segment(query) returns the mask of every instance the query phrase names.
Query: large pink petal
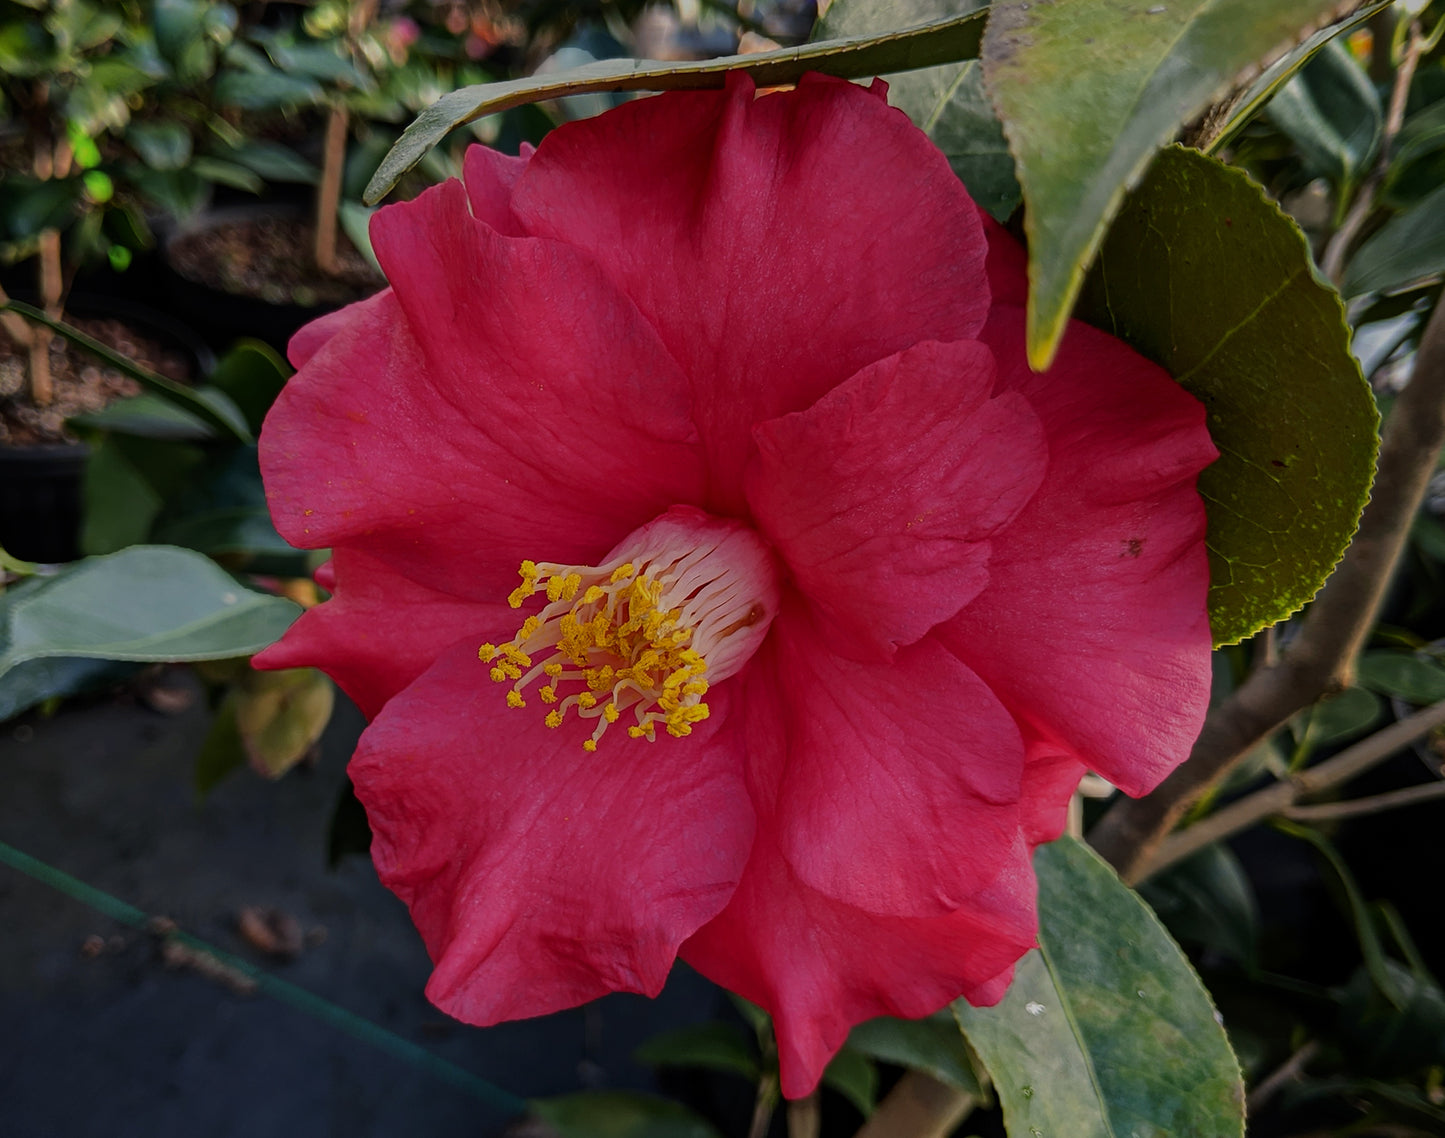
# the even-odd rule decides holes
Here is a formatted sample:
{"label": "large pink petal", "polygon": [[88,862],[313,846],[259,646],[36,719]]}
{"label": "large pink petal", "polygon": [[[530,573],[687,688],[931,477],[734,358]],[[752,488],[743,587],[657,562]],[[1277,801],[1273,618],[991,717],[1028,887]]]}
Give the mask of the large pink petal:
{"label": "large pink petal", "polygon": [[546,137],[516,185],[512,208],[529,232],[583,248],[638,305],[694,383],[697,418],[712,464],[709,508],[725,514],[741,510],[741,473],[754,423],[803,408],[861,368],[921,341],[973,339],[986,314],[985,246],[975,208],[938,150],[877,92],[837,80],[809,75],[795,91],[756,98],[750,81],[735,75],[726,92],[677,92],[628,103],[604,116],[563,126]]}
{"label": "large pink petal", "polygon": [[377,251],[394,284],[334,333],[283,390],[262,431],[261,462],[276,527],[296,546],[355,544],[387,560],[415,580],[458,596],[503,597],[522,558],[572,563],[601,555],[622,536],[677,502],[701,497],[702,461],[689,415],[687,384],[636,309],[579,254],[551,242],[503,238],[469,215],[464,187],[453,181],[377,215],[373,230]]}
{"label": "large pink petal", "polygon": [[511,197],[516,183],[535,150],[530,144],[523,143],[520,154],[515,157],[505,155],[486,147],[475,145],[468,148],[464,160],[464,180],[472,215],[498,232],[508,236],[520,236],[522,231],[511,211]]}
{"label": "large pink petal", "polygon": [[825,897],[798,880],[762,826],[746,871],[728,907],[682,946],[680,956],[704,975],[768,1010],[774,1018],[783,1094],[794,1099],[812,1093],[825,1067],[857,1023],[883,1015],[916,1018],[932,1013],[961,996],[982,1007],[1001,999],[1016,961],[1036,943],[1035,880],[1023,841],[1013,843],[1007,868],[959,910],[938,918],[879,917]]}
{"label": "large pink petal", "polygon": [[406,902],[437,966],[426,993],[443,1011],[475,1025],[547,1013],[620,989],[655,994],[664,983],[679,944],[721,909],[735,889],[751,845],[755,818],[743,783],[740,738],[730,726],[726,684],[709,693],[714,715],[687,738],[650,743],[610,732],[594,754],[582,750],[588,731],[574,718],[555,731],[544,727],[539,700],[510,710],[470,645],[458,645],[386,707],[364,734],[349,771],[374,829],[373,856],[382,880]]}
{"label": "large pink petal", "polygon": [[957,612],[987,583],[988,539],[1023,508],[1043,478],[1048,455],[1039,422],[1023,396],[1007,392],[990,399],[996,372],[989,349],[976,341],[948,344],[924,343],[862,370],[809,408],[760,425],[753,431],[758,451],[747,472],[748,499],[760,528],[774,543],[804,593],[838,631],[839,650],[858,659],[889,659],[896,648],[916,642],[934,625]]}
{"label": "large pink petal", "polygon": [[[825,895],[872,912],[934,917],[962,905],[1001,870],[1019,825],[1019,790],[1025,753],[1013,720],[983,683],[953,655],[928,638],[900,651],[892,664],[862,664],[836,654],[819,632],[804,600],[789,592],[767,643],[777,662],[780,703],[777,721],[763,722],[749,737],[750,765],[758,798],[765,803],[774,797],[768,778],[776,777],[777,844],[801,880]],[[788,758],[770,773],[753,754],[768,748],[770,732],[781,733]]]}
{"label": "large pink petal", "polygon": [[988,587],[951,621],[935,632],[991,686],[1025,728],[1025,734],[1075,758],[1135,795],[1149,790],[1186,756],[1206,710],[1210,677],[1204,506],[1195,489],[1196,474],[1215,457],[1201,405],[1158,368],[1103,332],[1072,322],[1054,366],[1044,374],[1030,372],[1024,357],[1024,311],[1000,306],[984,334],[1000,364],[999,386],[1027,397],[1045,426],[1050,454],[1049,474],[1038,493],[1013,524],[994,537]]}
{"label": "large pink petal", "polygon": [[446,647],[465,639],[475,653],[481,643],[508,640],[521,621],[504,601],[484,603],[447,594],[422,586],[395,571],[386,563],[355,549],[341,548],[326,566],[331,599],[306,611],[278,642],[257,655],[253,662],[258,668],[319,667],[333,678],[370,719],[384,704],[433,665]]}

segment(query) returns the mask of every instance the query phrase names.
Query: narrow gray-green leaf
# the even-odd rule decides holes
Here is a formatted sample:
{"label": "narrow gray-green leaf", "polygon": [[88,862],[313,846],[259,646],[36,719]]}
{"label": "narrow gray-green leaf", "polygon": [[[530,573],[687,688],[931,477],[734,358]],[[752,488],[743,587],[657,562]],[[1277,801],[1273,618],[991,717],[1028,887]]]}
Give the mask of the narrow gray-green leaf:
{"label": "narrow gray-green leaf", "polygon": [[0,674],[23,661],[49,657],[79,657],[150,662],[218,659],[252,654],[277,640],[299,613],[299,607],[286,599],[248,590],[209,559],[193,551],[164,546],[137,546],[110,555],[80,560],[57,575],[0,597]]}
{"label": "narrow gray-green leaf", "polygon": [[[943,152],[975,201],[1001,222],[1010,215],[1021,199],[1013,162],[1001,126],[984,90],[981,69],[976,59],[888,76],[890,104],[904,110]],[[986,7],[986,0],[834,0],[813,31],[813,40],[859,36],[917,24],[928,20],[960,15]]]}
{"label": "narrow gray-green leaf", "polygon": [[1217,97],[1301,41],[1350,4],[1334,0],[1120,0],[1105,5],[1081,0],[996,0],[983,43],[983,73],[1014,155],[1025,202],[1030,254],[1028,352],[1031,365],[1041,370],[1052,360],[1087,267],[1127,189],[1140,179],[1155,152]]}
{"label": "narrow gray-green leaf", "polygon": [[809,70],[849,79],[924,68],[977,56],[986,13],[979,11],[885,34],[824,41],[787,49],[701,61],[669,62],[629,59],[605,60],[573,70],[462,88],[445,94],[417,117],[378,166],[362,198],[368,204],[375,204],[450,131],[477,118],[529,103],[592,92],[722,88],[732,72],[747,73],[760,88],[793,83]]}
{"label": "narrow gray-green leaf", "polygon": [[1373,477],[1378,417],[1374,399],[1349,348],[1349,332],[1338,296],[1316,278],[1304,236],[1246,175],[1189,149],[1177,147],[1162,152],[1147,177],[1122,208],[1081,297],[1081,317],[1118,336],[1159,364],[1206,405],[1210,434],[1222,456],[1201,474],[1198,486],[1207,506],[1211,581],[1209,604],[1215,643],[1232,643],[1292,614],[1316,593],[1352,537]]}
{"label": "narrow gray-green leaf", "polygon": [[995,1008],[977,1009],[960,1002],[954,1006],[962,1029],[989,1072],[1002,1105],[1009,1134],[1039,1138],[1177,1138],[1194,1135],[1222,1138],[1243,1134],[1243,1090],[1239,1068],[1202,983],[1155,916],[1092,851],[1070,838],[1039,849],[1034,863],[1039,876],[1040,947],[1022,959],[1008,993]]}
{"label": "narrow gray-green leaf", "polygon": [[1441,186],[1411,208],[1388,222],[1361,245],[1348,262],[1340,288],[1343,295],[1350,298],[1373,292],[1393,293],[1433,281],[1445,273],[1445,186]]}

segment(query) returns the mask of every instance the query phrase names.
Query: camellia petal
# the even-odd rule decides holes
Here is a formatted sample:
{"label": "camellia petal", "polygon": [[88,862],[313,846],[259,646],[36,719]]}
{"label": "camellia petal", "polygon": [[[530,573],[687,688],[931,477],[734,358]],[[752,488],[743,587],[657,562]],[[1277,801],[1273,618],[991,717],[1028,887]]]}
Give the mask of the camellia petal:
{"label": "camellia petal", "polygon": [[475,647],[460,644],[385,707],[363,737],[350,773],[373,826],[373,856],[382,880],[405,900],[437,966],[427,994],[440,1008],[470,1023],[483,1024],[565,1008],[617,989],[654,994],[662,987],[681,941],[718,912],[733,894],[751,845],[754,815],[743,781],[739,734],[730,727],[726,698],[718,699],[715,716],[686,739],[669,739],[665,747],[622,736],[604,757],[583,751],[578,721],[550,731],[541,718],[507,706],[483,680]]}
{"label": "camellia petal", "polygon": [[254,657],[258,668],[282,668],[305,665],[323,668],[368,717],[374,717],[385,703],[425,672],[445,649],[464,637],[475,652],[476,645],[515,622],[513,612],[505,602],[483,602],[442,593],[421,585],[358,549],[341,548],[318,575],[318,582],[336,594],[329,600],[304,612],[283,640]]}
{"label": "camellia petal", "polygon": [[[768,726],[787,740],[787,763],[776,772],[776,842],[799,878],[821,893],[877,915],[936,916],[955,909],[998,874],[1019,826],[1018,796],[1024,755],[1017,726],[990,690],[954,656],[929,639],[901,651],[891,664],[862,664],[833,653],[801,598],[792,594],[772,628],[780,698],[777,719]],[[762,748],[762,741],[750,735],[750,751]]]}
{"label": "camellia petal", "polygon": [[741,475],[754,423],[803,408],[860,369],[924,340],[969,340],[977,334],[988,306],[979,218],[958,180],[935,147],[876,91],[811,75],[792,93],[755,98],[751,81],[735,74],[725,93],[680,93],[628,103],[597,119],[563,126],[547,138],[517,183],[512,207],[528,231],[583,248],[638,305],[693,384],[696,419],[711,461],[710,509],[726,513],[742,509]]}
{"label": "camellia petal", "polygon": [[952,344],[924,343],[862,370],[807,409],[756,426],[757,456],[747,473],[748,500],[759,523],[788,564],[800,589],[826,617],[839,651],[860,659],[885,659],[961,609],[987,583],[988,540],[1023,508],[1042,480],[1048,456],[1042,430],[1026,399],[1011,392],[990,399],[996,376],[991,353],[983,344],[969,341]]}
{"label": "camellia petal", "polygon": [[511,210],[511,199],[515,184],[535,151],[531,144],[523,143],[520,154],[514,158],[485,147],[469,147],[464,160],[464,182],[472,216],[503,235],[520,237],[522,230]]}
{"label": "camellia petal", "polygon": [[1044,424],[1051,456],[1047,478],[1030,505],[993,542],[988,587],[938,633],[991,687],[1029,733],[1066,751],[1131,794],[1146,793],[1186,756],[1208,706],[1211,640],[1205,601],[1208,584],[1204,507],[1194,487],[1197,475],[1217,454],[1207,435],[1203,407],[1164,373],[1103,332],[1073,322],[1051,370],[1034,374],[1024,361],[1024,310],[997,307],[984,336],[999,360],[1001,389],[1025,395]]}

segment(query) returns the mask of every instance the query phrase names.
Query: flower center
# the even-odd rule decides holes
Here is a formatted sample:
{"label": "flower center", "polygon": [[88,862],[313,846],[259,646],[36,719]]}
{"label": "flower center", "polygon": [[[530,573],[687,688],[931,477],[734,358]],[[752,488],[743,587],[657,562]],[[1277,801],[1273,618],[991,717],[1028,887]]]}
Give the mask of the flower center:
{"label": "flower center", "polygon": [[738,673],[762,642],[780,603],[777,563],[767,543],[747,525],[678,505],[631,534],[596,567],[522,561],[520,585],[507,599],[517,609],[541,588],[549,603],[525,619],[511,642],[481,645],[480,654],[494,682],[511,684],[505,699],[511,708],[526,708],[524,689],[541,679],[537,694],[550,708],[544,720],[548,727],[559,728],[570,710],[597,725],[582,747],[592,752],[609,726],[629,716],[628,735],[655,741],[657,726],[680,738],[710,714],[704,698],[710,686]]}

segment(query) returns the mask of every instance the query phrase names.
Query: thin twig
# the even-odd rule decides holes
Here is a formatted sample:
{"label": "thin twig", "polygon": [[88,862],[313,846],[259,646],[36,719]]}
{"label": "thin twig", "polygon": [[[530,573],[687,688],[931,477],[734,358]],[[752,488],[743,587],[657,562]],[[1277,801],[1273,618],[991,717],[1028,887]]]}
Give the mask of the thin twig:
{"label": "thin twig", "polygon": [[945,1138],[978,1104],[977,1098],[917,1070],[907,1072],[883,1100],[854,1138]]}
{"label": "thin twig", "polygon": [[1320,271],[1331,281],[1338,284],[1343,274],[1346,257],[1359,231],[1374,209],[1376,195],[1388,171],[1391,147],[1402,126],[1410,86],[1425,42],[1418,22],[1411,25],[1404,53],[1395,74],[1390,100],[1374,166],[1357,193],[1351,207],[1337,231],[1332,235],[1321,258]]}
{"label": "thin twig", "polygon": [[1286,817],[1301,821],[1320,821],[1362,816],[1405,807],[1445,797],[1445,782],[1432,782],[1354,800],[1309,806],[1291,806],[1284,812]]}
{"label": "thin twig", "polygon": [[1350,548],[1301,621],[1299,634],[1283,648],[1276,663],[1257,668],[1234,692],[1211,710],[1189,759],[1146,798],[1118,802],[1090,832],[1090,843],[1130,882],[1136,881],[1165,837],[1199,796],[1215,784],[1254,746],[1299,711],[1351,682],[1355,659],[1367,639],[1445,441],[1445,303],[1437,302],[1422,335],[1411,379],[1398,398],[1385,428],[1372,495]]}
{"label": "thin twig", "polygon": [[[34,333],[32,328],[20,314],[8,309],[0,312],[0,326],[18,346],[28,349],[33,340]],[[0,286],[0,306],[8,306],[10,298]]]}
{"label": "thin twig", "polygon": [[1299,1079],[1308,1065],[1317,1055],[1320,1049],[1319,1041],[1311,1040],[1296,1051],[1278,1068],[1262,1081],[1248,1094],[1246,1102],[1246,1114],[1251,1117],[1288,1084]]}
{"label": "thin twig", "polygon": [[1188,828],[1166,839],[1153,857],[1136,868],[1134,881],[1149,877],[1213,844],[1276,815],[1289,813],[1298,799],[1317,795],[1343,785],[1445,723],[1445,700],[1375,733],[1324,762],[1298,772],[1288,778],[1238,800]]}

